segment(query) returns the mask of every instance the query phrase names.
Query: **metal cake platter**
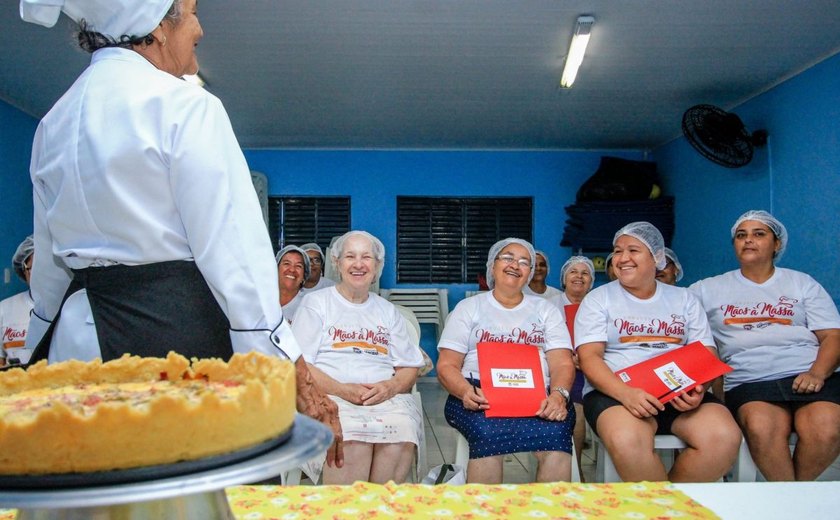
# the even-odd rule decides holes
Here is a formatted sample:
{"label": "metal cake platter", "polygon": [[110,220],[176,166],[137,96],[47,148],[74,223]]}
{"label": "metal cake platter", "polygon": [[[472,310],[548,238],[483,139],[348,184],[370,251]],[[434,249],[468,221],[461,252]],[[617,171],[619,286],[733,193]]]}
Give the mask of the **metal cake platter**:
{"label": "metal cake platter", "polygon": [[53,489],[0,489],[0,507],[19,509],[18,519],[46,519],[117,518],[132,519],[155,518],[232,518],[223,489],[228,486],[256,482],[269,478],[296,467],[324,452],[333,440],[330,428],[313,419],[297,413],[289,439],[268,451],[251,458],[213,469],[164,478],[110,485],[101,482],[94,486]]}

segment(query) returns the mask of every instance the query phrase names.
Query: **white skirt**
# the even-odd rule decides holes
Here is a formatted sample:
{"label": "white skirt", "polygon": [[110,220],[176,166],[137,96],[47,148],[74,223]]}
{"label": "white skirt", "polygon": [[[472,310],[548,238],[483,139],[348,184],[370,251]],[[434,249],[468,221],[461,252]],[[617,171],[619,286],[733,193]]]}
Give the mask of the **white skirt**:
{"label": "white skirt", "polygon": [[[333,395],[328,396],[337,404],[344,441],[355,441],[371,443],[400,443],[409,442],[419,447],[425,442],[422,412],[411,394],[399,394],[380,404],[369,406],[356,405]],[[314,482],[318,482],[326,457],[326,453],[304,464],[300,469]]]}

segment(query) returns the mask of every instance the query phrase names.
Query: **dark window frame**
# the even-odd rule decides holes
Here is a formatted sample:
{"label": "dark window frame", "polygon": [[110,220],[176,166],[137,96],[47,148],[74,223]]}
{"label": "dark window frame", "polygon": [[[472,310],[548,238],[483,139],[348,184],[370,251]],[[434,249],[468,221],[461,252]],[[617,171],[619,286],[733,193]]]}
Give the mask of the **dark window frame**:
{"label": "dark window frame", "polygon": [[315,241],[324,251],[329,245],[332,237],[343,234],[351,229],[351,196],[268,196],[269,230],[275,253],[288,244],[300,245]]}
{"label": "dark window frame", "polygon": [[466,284],[477,283],[479,274],[484,275],[487,255],[492,244],[504,238],[514,237],[532,241],[533,231],[533,197],[439,197],[397,196],[397,262],[396,273],[397,283]]}

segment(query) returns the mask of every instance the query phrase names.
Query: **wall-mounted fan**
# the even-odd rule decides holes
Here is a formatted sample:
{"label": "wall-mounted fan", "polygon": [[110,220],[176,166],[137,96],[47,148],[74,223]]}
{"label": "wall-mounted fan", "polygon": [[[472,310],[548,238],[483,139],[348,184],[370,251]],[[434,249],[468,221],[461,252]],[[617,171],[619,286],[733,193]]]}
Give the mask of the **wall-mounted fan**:
{"label": "wall-mounted fan", "polygon": [[767,139],[767,132],[763,130],[758,130],[750,134],[741,120],[737,115],[725,111],[715,106],[701,103],[690,108],[684,113],[682,121],[682,129],[685,136],[691,145],[706,158],[720,165],[730,168],[736,168],[744,166],[752,160],[754,147],[766,145]]}

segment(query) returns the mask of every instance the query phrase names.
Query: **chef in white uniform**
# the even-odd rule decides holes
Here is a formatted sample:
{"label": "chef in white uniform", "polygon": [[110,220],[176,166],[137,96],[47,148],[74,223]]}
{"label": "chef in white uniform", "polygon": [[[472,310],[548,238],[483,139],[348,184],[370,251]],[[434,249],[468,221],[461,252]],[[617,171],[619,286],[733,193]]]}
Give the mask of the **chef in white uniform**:
{"label": "chef in white uniform", "polygon": [[[62,12],[80,24],[79,45],[92,54],[91,64],[42,120],[35,134],[30,172],[33,184],[35,259],[32,275],[34,310],[27,345],[38,345],[32,359],[115,358],[125,353],[159,357],[173,349],[186,356],[227,358],[234,352],[258,351],[298,361],[298,410],[331,424],[340,444],[340,429],[334,404],[314,386],[291,331],[282,316],[273,253],[247,165],[222,104],[216,97],[180,78],[198,71],[195,49],[203,35],[194,0],[20,0],[22,19],[51,27]],[[340,451],[333,461],[341,464]]]}

